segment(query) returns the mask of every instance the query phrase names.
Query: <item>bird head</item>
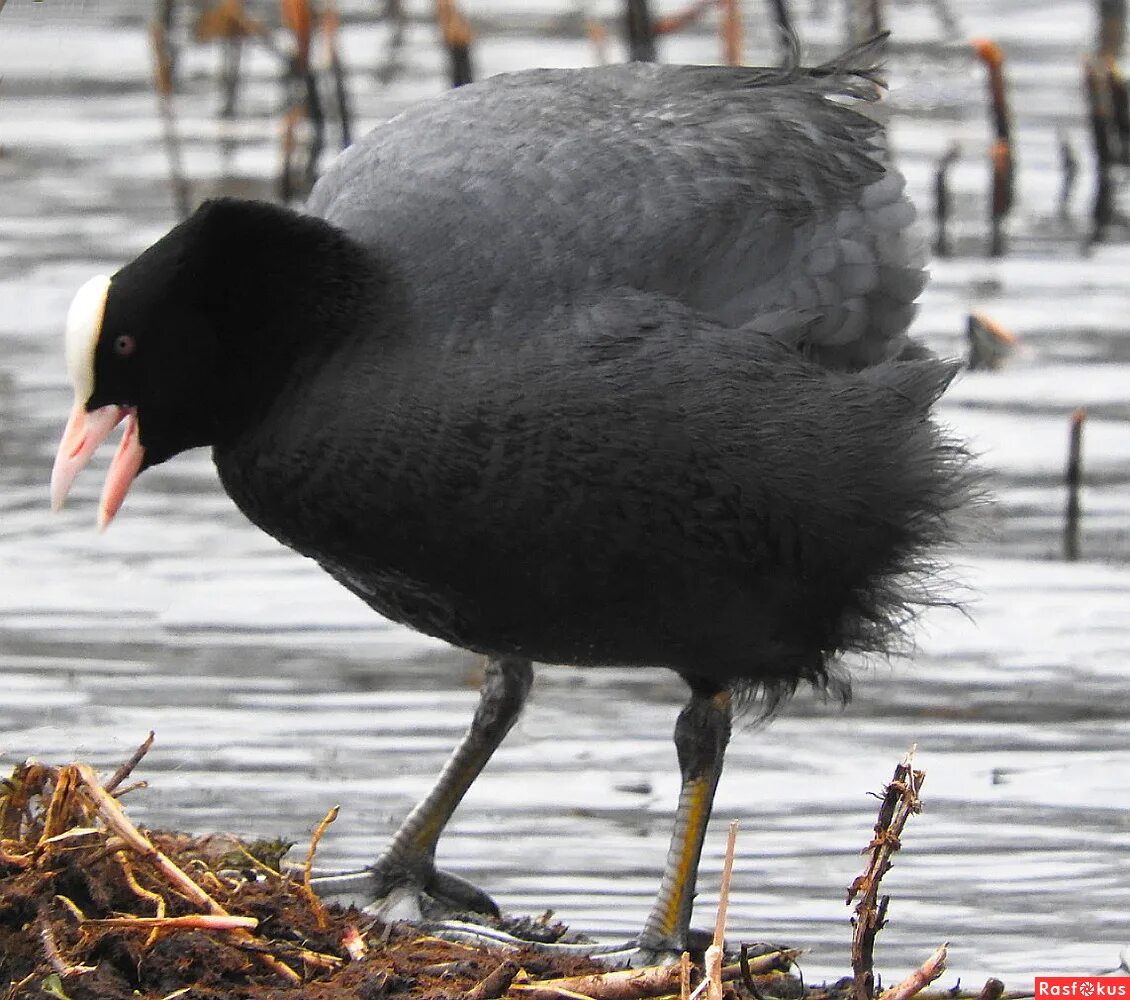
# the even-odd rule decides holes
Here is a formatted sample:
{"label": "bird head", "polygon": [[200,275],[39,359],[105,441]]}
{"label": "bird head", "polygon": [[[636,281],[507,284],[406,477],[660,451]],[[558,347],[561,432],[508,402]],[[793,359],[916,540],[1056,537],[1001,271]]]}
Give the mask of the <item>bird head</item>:
{"label": "bird head", "polygon": [[51,483],[52,508],[59,510],[79,473],[118,424],[125,422],[125,430],[106,477],[99,512],[99,525],[104,528],[117,512],[137,474],[191,447],[212,443],[215,427],[213,402],[218,372],[217,328],[209,314],[205,274],[197,272],[198,227],[185,222],[111,277],[93,277],[77,291],[68,313],[65,332],[67,366],[74,393],[73,407],[56,454]]}
{"label": "bird head", "polygon": [[341,339],[372,328],[373,303],[384,293],[384,279],[376,274],[369,252],[324,220],[263,202],[222,199],[208,202],[111,277],[92,277],[75,295],[66,322],[66,358],[74,393],[73,407],[56,456],[51,485],[52,507],[59,509],[79,473],[118,424],[125,421],[125,431],[106,478],[99,514],[101,528],[113,518],[137,474],[192,447],[230,443],[276,401],[283,385],[298,386]]}

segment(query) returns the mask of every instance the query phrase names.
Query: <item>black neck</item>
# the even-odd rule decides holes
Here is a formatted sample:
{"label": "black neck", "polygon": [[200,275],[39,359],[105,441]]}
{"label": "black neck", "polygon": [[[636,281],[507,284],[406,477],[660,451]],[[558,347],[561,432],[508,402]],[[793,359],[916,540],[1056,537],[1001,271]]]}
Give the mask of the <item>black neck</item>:
{"label": "black neck", "polygon": [[225,385],[218,386],[218,427],[235,434],[291,384],[307,379],[349,337],[379,335],[380,315],[389,308],[390,284],[370,253],[341,231],[320,219],[267,203],[220,201],[206,204],[199,212],[201,231],[191,263],[201,270],[194,280],[201,305],[216,335]]}
{"label": "black neck", "polygon": [[[349,354],[349,338],[371,340],[390,327],[389,315],[396,315],[397,288],[367,249],[326,221],[266,203],[227,200],[209,202],[112,277],[95,364],[98,402],[137,406],[147,462],[154,465],[190,447],[231,443],[274,406],[284,402],[287,388],[310,380],[327,360]],[[124,364],[115,355],[114,341],[125,334],[138,339],[136,363]]]}

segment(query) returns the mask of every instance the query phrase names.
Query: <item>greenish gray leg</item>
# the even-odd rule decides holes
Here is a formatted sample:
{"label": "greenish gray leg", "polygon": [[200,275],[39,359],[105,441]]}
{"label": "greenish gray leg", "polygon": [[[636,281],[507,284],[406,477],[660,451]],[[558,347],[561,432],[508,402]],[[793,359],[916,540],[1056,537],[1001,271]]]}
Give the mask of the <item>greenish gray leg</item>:
{"label": "greenish gray leg", "polygon": [[475,910],[497,914],[497,906],[483,891],[458,877],[435,868],[435,854],[438,841],[457,806],[518,718],[532,683],[532,668],[530,660],[513,657],[500,657],[489,660],[481,692],[481,698],[469,729],[446,763],[435,785],[424,799],[409,813],[372,868],[378,900],[401,885],[409,885],[422,890],[444,910]]}
{"label": "greenish gray leg", "polygon": [[641,951],[658,956],[685,951],[693,904],[698,868],[706,831],[731,729],[732,700],[728,690],[709,695],[695,692],[677,720],[674,736],[682,779],[671,844],[657,897],[639,939]]}

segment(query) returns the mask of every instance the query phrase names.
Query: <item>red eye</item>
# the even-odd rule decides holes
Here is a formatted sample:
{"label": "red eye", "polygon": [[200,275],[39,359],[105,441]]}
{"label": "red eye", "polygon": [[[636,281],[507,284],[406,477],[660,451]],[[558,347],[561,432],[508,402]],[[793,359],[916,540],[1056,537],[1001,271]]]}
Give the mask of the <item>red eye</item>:
{"label": "red eye", "polygon": [[129,335],[120,335],[113,341],[113,348],[116,354],[121,357],[128,357],[134,353],[136,346],[135,339]]}

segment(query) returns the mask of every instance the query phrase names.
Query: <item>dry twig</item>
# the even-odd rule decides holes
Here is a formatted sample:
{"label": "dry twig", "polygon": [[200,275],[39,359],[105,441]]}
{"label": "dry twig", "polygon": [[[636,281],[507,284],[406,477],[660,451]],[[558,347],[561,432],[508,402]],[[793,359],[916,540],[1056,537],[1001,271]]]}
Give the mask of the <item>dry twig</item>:
{"label": "dry twig", "polygon": [[[125,851],[120,851],[114,856],[121,867],[126,883],[138,897],[153,903],[155,910],[155,917],[160,919],[166,917],[166,903],[164,897],[143,887],[138,881]],[[154,928],[143,946],[147,949],[152,946],[158,938],[159,928]]]}
{"label": "dry twig", "polygon": [[312,877],[313,865],[318,843],[328,827],[335,821],[340,811],[340,806],[336,805],[331,808],[315,830],[311,839],[303,869],[303,878],[302,887],[311,909],[315,914],[318,928],[323,930],[328,926],[325,908],[312,886]]}
{"label": "dry twig", "polygon": [[1003,982],[996,978],[988,978],[978,995],[977,1000],[1000,1000],[1004,995],[1005,986]]}
{"label": "dry twig", "polygon": [[724,956],[724,939],[738,824],[735,820],[730,822],[726,850],[721,878],[719,901],[712,943],[707,949],[705,955],[705,973],[708,981],[707,994],[708,1000],[722,1000],[723,993],[722,978],[722,968]]}
{"label": "dry twig", "polygon": [[[227,917],[232,916],[167,856],[153,845],[128,819],[118,801],[103,788],[92,768],[88,765],[80,763],[72,766],[76,773],[83,793],[91,802],[100,818],[130,849],[153,865],[178,892],[213,915]],[[291,968],[271,955],[259,954],[260,960],[279,975],[293,982],[300,982],[300,977]],[[250,931],[233,932],[251,939]]]}
{"label": "dry twig", "polygon": [[517,963],[508,959],[503,961],[472,989],[465,994],[464,1000],[496,1000],[508,990],[520,971]]}
{"label": "dry twig", "polygon": [[151,730],[145,739],[134,752],[129,759],[122,763],[107,782],[103,786],[107,792],[113,792],[125,781],[151,748],[156,734]]}
{"label": "dry twig", "polygon": [[874,992],[873,956],[875,937],[884,924],[889,897],[878,896],[881,880],[891,866],[891,856],[902,846],[899,839],[910,815],[921,811],[919,795],[925,777],[924,772],[912,769],[913,747],[895,769],[892,779],[885,789],[874,829],[875,833],[869,848],[870,859],[864,873],[855,879],[849,888],[846,902],[850,904],[858,895],[859,899],[853,918],[852,964],[854,973],[853,1000],[872,1000]]}
{"label": "dry twig", "polygon": [[153,845],[126,817],[119,803],[100,784],[94,771],[87,764],[72,765],[76,770],[83,787],[83,791],[91,800],[100,818],[134,852],[152,863],[177,890],[181,894],[196,904],[217,915],[228,916],[227,911],[208,894],[170,859]]}
{"label": "dry twig", "polygon": [[[676,964],[632,969],[512,985],[509,993],[530,1000],[552,1000],[565,994],[582,995],[593,1000],[639,1000],[646,997],[656,997],[674,993],[680,989],[681,977],[681,966]],[[748,960],[753,975],[788,970],[799,955],[799,951],[783,949]],[[736,963],[721,968],[721,981],[727,982],[739,979],[742,973],[740,965]]]}
{"label": "dry twig", "polygon": [[250,930],[259,926],[256,918],[231,915],[201,914],[191,914],[182,916],[94,918],[83,921],[83,926],[132,930],[189,930],[222,931]]}
{"label": "dry twig", "polygon": [[60,977],[65,978],[93,971],[93,966],[73,965],[66,961],[60,950],[50,923],[50,918],[46,903],[41,902],[37,909],[36,923],[44,954],[52,968]]}
{"label": "dry twig", "polygon": [[947,954],[947,945],[943,944],[917,969],[895,986],[883,991],[877,1000],[908,1000],[938,978],[945,970]]}
{"label": "dry twig", "polygon": [[59,770],[52,795],[49,801],[44,820],[42,833],[37,846],[37,853],[42,850],[68,829],[75,806],[74,791],[79,777],[74,767],[64,767]]}
{"label": "dry twig", "polygon": [[353,961],[361,961],[365,957],[369,950],[363,934],[356,927],[350,926],[342,938],[342,947]]}

